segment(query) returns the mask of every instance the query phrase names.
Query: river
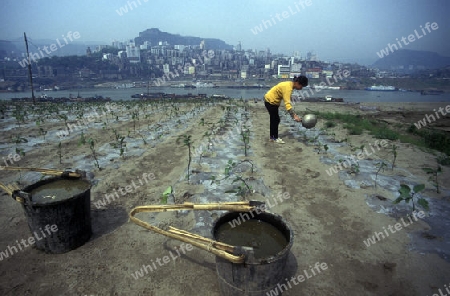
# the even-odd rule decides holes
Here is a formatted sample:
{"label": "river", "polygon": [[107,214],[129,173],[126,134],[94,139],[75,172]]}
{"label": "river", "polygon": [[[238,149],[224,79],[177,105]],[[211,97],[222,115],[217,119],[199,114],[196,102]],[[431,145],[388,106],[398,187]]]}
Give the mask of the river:
{"label": "river", "polygon": [[[309,90],[307,93],[312,97],[324,97],[327,95],[337,98],[343,98],[345,102],[450,102],[450,93],[445,93],[438,95],[422,95],[418,92],[386,91],[345,90],[324,90],[316,91]],[[147,92],[147,88],[132,88],[122,89],[100,88],[94,88],[92,89],[67,90],[40,92],[36,92],[34,96],[38,97],[44,94],[50,97],[68,97],[71,95],[76,97],[79,93],[81,97],[90,97],[97,96],[109,97],[113,100],[134,100],[130,95]],[[257,98],[261,99],[268,89],[244,89],[222,88],[196,88],[192,89],[165,87],[151,87],[150,93],[159,92],[178,94],[186,94],[190,93],[194,95],[201,94],[206,94],[209,96],[216,94],[224,95],[233,98],[238,98],[250,99]],[[7,100],[12,98],[31,97],[31,91],[26,92],[6,93],[0,93],[0,100]]]}

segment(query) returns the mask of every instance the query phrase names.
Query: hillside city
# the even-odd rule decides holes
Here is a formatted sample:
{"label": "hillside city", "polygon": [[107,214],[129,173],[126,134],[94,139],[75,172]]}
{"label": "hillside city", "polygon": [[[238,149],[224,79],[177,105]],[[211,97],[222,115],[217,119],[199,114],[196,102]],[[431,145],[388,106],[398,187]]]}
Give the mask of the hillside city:
{"label": "hillside city", "polygon": [[[297,75],[305,75],[313,82],[346,89],[363,89],[375,82],[370,79],[395,78],[423,78],[448,76],[448,70],[444,73],[434,70],[419,69],[413,74],[402,71],[389,71],[348,63],[321,61],[314,52],[308,52],[304,56],[299,50],[290,55],[274,54],[269,50],[243,49],[240,41],[236,46],[229,46],[217,39],[206,39],[196,38],[201,41],[197,45],[172,44],[167,41],[183,42],[183,38],[176,39],[171,35],[153,28],[140,33],[139,37],[126,42],[114,41],[109,45],[102,45],[86,48],[84,55],[60,57],[56,56],[40,58],[35,52],[30,54],[33,77],[38,89],[47,88],[56,89],[78,87],[113,87],[117,88],[142,87],[150,83],[154,86],[193,86],[216,87],[230,84],[242,87],[265,87],[276,80],[292,78]],[[25,55],[5,59],[0,84],[0,91],[21,91],[28,88],[28,62]],[[165,38],[155,42],[155,33],[158,37]],[[344,79],[341,75],[346,72]]]}

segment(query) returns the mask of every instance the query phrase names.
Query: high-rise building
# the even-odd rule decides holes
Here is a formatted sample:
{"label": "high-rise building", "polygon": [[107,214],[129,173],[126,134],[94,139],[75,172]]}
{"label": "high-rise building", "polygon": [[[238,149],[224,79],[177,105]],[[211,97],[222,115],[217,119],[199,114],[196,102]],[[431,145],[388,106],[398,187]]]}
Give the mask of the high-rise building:
{"label": "high-rise building", "polygon": [[140,49],[134,45],[134,43],[126,46],[126,52],[128,60],[132,63],[139,63],[140,61]]}
{"label": "high-rise building", "polygon": [[236,51],[241,51],[242,50],[241,41],[239,41],[236,47]]}

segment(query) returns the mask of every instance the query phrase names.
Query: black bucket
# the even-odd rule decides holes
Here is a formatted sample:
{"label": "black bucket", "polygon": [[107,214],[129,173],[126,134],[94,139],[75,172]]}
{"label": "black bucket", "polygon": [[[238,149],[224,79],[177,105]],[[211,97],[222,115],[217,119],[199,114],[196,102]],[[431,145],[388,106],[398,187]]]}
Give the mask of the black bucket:
{"label": "black bucket", "polygon": [[[92,234],[90,211],[90,191],[91,185],[89,181],[82,179],[78,179],[59,177],[55,177],[43,180],[23,188],[24,194],[17,194],[24,198],[23,206],[30,230],[35,239],[35,245],[37,249],[50,253],[64,253],[74,249],[82,245],[89,240]],[[64,180],[68,182],[83,182],[76,184],[84,189],[80,193],[69,196],[63,196],[54,201],[50,199],[48,202],[34,201],[32,192],[43,186],[60,180]]]}
{"label": "black bucket", "polygon": [[265,296],[281,282],[284,278],[286,265],[289,252],[293,244],[293,232],[287,222],[279,215],[268,213],[246,213],[230,212],[221,216],[215,223],[213,229],[213,238],[218,241],[218,230],[220,226],[237,219],[241,221],[254,220],[265,222],[273,226],[283,235],[288,244],[280,251],[275,254],[262,258],[255,258],[252,252],[247,255],[244,264],[236,264],[220,257],[216,256],[216,269],[219,281],[220,292],[222,296]]}

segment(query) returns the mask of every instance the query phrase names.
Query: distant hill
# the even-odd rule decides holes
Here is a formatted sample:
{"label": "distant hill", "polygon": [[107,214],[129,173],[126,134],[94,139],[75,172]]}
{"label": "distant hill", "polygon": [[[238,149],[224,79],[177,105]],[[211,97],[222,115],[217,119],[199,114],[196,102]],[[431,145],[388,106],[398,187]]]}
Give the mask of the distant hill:
{"label": "distant hill", "polygon": [[378,59],[373,65],[373,67],[386,70],[392,70],[408,72],[413,72],[417,70],[443,68],[450,65],[450,57],[445,57],[438,54],[434,52],[425,51],[421,51],[407,50],[403,49],[392,52],[390,52],[382,58]]}
{"label": "distant hill", "polygon": [[[57,50],[53,51],[49,56],[60,56],[81,55],[85,55],[87,47],[90,46],[93,51],[97,45],[106,44],[103,42],[94,41],[82,42],[74,41],[67,44],[61,39],[60,40],[62,46],[60,47],[57,43],[55,39],[33,39],[28,37],[29,50],[30,54],[35,53],[39,53],[39,48],[43,48],[45,46],[49,47],[52,43],[57,45]],[[25,53],[26,53],[24,40],[23,37],[19,37],[10,41],[0,40],[0,59],[3,59],[4,56],[12,57],[21,57]]]}
{"label": "distant hill", "polygon": [[174,34],[163,32],[156,28],[151,28],[139,33],[139,37],[136,37],[135,40],[136,45],[140,45],[147,41],[151,42],[151,46],[157,45],[160,41],[164,42],[165,41],[172,45],[200,45],[201,41],[204,40],[206,45],[206,49],[226,49],[231,50],[233,47],[227,44],[223,41],[219,39],[210,38],[206,38],[187,36],[182,36],[178,34]]}

